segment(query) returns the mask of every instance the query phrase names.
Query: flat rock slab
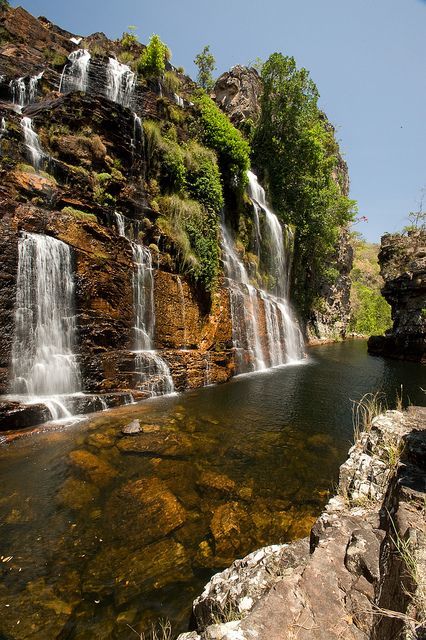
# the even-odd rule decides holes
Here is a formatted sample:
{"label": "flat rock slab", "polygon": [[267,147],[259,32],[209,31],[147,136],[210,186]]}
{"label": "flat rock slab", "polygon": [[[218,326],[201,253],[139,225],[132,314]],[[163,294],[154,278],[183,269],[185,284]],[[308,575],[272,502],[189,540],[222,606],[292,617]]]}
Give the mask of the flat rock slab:
{"label": "flat rock slab", "polygon": [[129,545],[144,545],[163,538],[181,526],[186,521],[186,513],[184,508],[173,493],[169,489],[166,483],[156,477],[148,477],[129,482],[116,490],[108,501],[106,507],[106,516],[110,518],[110,524],[112,535],[119,541],[126,540]]}
{"label": "flat rock slab", "polygon": [[144,432],[130,436],[126,436],[120,439],[117,444],[118,449],[123,453],[136,454],[152,457],[181,457],[191,454],[193,449],[191,439],[188,435],[170,430],[164,430],[159,431]]}

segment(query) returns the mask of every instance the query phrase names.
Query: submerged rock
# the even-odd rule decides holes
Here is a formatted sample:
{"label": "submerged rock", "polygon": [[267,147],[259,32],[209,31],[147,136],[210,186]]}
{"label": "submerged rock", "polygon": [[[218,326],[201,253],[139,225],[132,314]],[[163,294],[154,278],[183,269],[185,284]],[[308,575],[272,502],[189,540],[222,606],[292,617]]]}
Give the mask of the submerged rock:
{"label": "submerged rock", "polygon": [[78,469],[81,474],[96,485],[103,486],[109,483],[112,479],[116,477],[118,472],[108,463],[103,460],[99,457],[85,450],[75,450],[68,455],[72,465]]}
{"label": "submerged rock", "polygon": [[140,422],[137,418],[122,428],[121,432],[125,435],[133,435],[141,432],[142,431],[141,427]]}
{"label": "submerged rock", "polygon": [[163,538],[181,526],[186,521],[186,514],[185,510],[178,500],[163,481],[155,477],[131,481],[116,490],[108,501],[106,507],[106,514],[109,519],[112,534],[118,541],[127,540],[129,544],[144,545]]}

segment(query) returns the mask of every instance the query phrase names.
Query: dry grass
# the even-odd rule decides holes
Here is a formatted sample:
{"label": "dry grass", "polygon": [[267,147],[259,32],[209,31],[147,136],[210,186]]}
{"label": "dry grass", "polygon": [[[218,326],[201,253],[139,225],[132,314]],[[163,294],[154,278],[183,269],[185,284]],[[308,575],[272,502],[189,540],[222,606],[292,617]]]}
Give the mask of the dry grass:
{"label": "dry grass", "polygon": [[140,633],[134,629],[131,625],[127,625],[139,638],[139,640],[172,640],[172,629],[171,622],[166,619],[161,619],[156,624],[152,623],[150,631],[146,633],[142,632]]}
{"label": "dry grass", "polygon": [[359,401],[352,401],[352,418],[354,430],[354,443],[357,444],[360,442],[361,435],[364,431],[368,432],[371,428],[373,419],[385,411],[387,408],[385,396],[382,391],[377,391],[364,394]]}

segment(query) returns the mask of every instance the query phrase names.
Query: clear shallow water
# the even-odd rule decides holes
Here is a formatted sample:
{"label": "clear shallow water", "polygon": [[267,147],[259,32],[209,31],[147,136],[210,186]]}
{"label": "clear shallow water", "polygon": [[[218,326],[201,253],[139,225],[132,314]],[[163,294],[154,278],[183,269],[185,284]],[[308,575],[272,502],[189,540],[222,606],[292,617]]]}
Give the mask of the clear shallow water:
{"label": "clear shallow water", "polygon": [[[187,628],[191,603],[211,574],[263,544],[289,540],[307,534],[336,480],[339,465],[345,458],[352,437],[351,402],[369,391],[382,388],[388,396],[390,408],[401,383],[413,403],[424,404],[425,369],[416,364],[387,361],[367,356],[365,342],[355,341],[311,349],[308,363],[240,377],[223,386],[203,388],[180,396],[159,398],[94,416],[86,422],[20,440],[0,448],[0,638],[14,639],[73,640],[130,639],[136,636],[128,625],[141,632],[157,617],[170,617],[176,632]],[[141,435],[121,437],[121,427],[137,417],[146,431]]]}

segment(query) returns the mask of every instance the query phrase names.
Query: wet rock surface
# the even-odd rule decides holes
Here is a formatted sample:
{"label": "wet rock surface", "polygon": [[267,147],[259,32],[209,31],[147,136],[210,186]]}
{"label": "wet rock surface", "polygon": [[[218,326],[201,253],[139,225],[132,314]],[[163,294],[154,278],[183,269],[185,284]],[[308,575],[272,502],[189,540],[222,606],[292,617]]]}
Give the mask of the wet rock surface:
{"label": "wet rock surface", "polygon": [[[392,411],[373,419],[371,429],[361,434],[359,441],[350,450],[348,460],[341,466],[338,494],[328,502],[323,513],[312,528],[310,538],[286,545],[277,545],[260,549],[213,577],[193,605],[197,631],[179,636],[179,640],[219,638],[223,640],[279,640],[291,638],[335,640],[342,637],[353,640],[387,640],[402,633],[416,638],[426,612],[424,589],[426,566],[424,561],[425,523],[424,511],[426,464],[424,453],[426,432],[426,408],[411,407],[406,413]],[[418,573],[414,583],[408,557],[415,560]],[[403,453],[392,465],[390,451]],[[409,557],[401,549],[409,549]]]}
{"label": "wet rock surface", "polygon": [[368,347],[370,354],[393,358],[426,362],[426,233],[423,229],[410,231],[407,235],[393,234],[387,234],[382,237],[379,258],[381,273],[385,283],[381,293],[392,307],[393,328],[387,332],[385,336],[372,336],[369,340]]}

